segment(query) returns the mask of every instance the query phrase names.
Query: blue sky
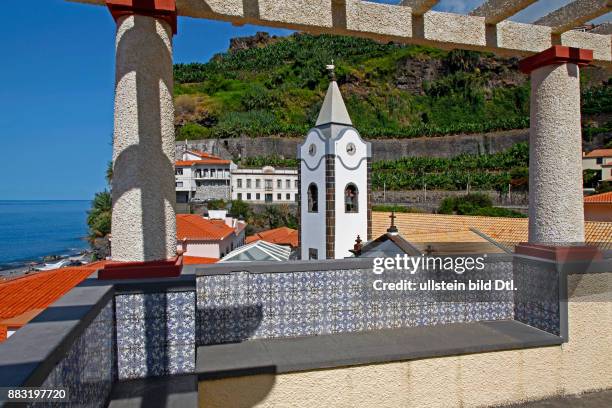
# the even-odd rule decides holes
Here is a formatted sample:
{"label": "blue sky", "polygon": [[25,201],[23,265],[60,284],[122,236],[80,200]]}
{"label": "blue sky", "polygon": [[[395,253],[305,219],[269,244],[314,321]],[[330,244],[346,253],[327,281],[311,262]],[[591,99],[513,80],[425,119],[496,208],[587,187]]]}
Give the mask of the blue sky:
{"label": "blue sky", "polygon": [[[3,12],[7,17],[0,26],[4,59],[0,67],[0,76],[3,80],[0,89],[0,137],[2,145],[0,152],[0,199],[90,199],[94,193],[105,188],[104,172],[111,155],[113,115],[114,59],[114,22],[105,8],[71,3],[61,0],[37,0],[36,11],[32,12],[33,3],[19,1],[5,2]],[[179,33],[175,38],[175,62],[207,61],[214,54],[226,50],[230,38],[265,31],[281,36],[289,31],[249,26],[235,27],[227,23],[180,18]],[[542,0],[515,16],[514,20],[528,22],[570,0]],[[434,8],[440,11],[465,12],[480,4],[483,0],[443,0]],[[381,0],[387,3],[397,3],[397,0]],[[610,20],[608,15],[597,20]]]}

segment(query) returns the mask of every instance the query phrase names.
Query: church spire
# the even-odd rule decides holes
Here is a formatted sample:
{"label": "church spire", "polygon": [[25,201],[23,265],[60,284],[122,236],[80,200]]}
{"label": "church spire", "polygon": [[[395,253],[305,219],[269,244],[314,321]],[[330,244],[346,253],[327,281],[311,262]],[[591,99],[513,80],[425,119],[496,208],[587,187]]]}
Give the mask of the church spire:
{"label": "church spire", "polygon": [[352,126],[352,122],[345,105],[335,78],[335,67],[332,59],[332,64],[325,66],[330,73],[331,80],[320,112],[315,126],[320,126],[330,124],[335,124]]}

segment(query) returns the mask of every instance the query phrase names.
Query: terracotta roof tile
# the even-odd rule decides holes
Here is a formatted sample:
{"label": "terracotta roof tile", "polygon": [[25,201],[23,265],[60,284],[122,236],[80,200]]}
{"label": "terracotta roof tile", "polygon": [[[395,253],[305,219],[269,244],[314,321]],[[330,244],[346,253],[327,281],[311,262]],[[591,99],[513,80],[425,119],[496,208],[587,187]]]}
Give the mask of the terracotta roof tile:
{"label": "terracotta roof tile", "polygon": [[200,164],[207,164],[205,165],[214,164],[224,164],[222,165],[230,164],[230,160],[216,159],[204,159],[202,160],[183,160],[177,161],[176,160],[175,165],[181,167],[185,167]]}
{"label": "terracotta roof tile", "polygon": [[193,240],[221,240],[235,231],[222,220],[211,220],[203,218],[202,216],[190,214],[180,214],[176,216],[177,222],[177,238],[180,240],[186,239]]}
{"label": "terracotta roof tile", "polygon": [[583,156],[588,158],[607,157],[612,157],[612,149],[596,149]]}
{"label": "terracotta roof tile", "polygon": [[51,271],[37,272],[6,281],[0,282],[0,342],[6,337],[7,326],[14,326],[18,327],[26,323],[40,312],[46,308],[106,263],[102,261],[79,267],[67,267]]}
{"label": "terracotta roof tile", "polygon": [[597,194],[585,197],[584,200],[585,203],[611,203],[612,205],[612,190],[611,192],[607,192],[599,194]]}
{"label": "terracotta roof tile", "polygon": [[220,260],[217,258],[198,257],[192,256],[184,256],[183,259],[183,264],[186,265],[213,264],[216,263]]}
{"label": "terracotta roof tile", "polygon": [[282,227],[278,228],[264,231],[258,233],[247,237],[246,240],[246,244],[251,243],[260,240],[262,240],[280,245],[289,245],[295,248],[298,246],[298,231],[287,227]]}
{"label": "terracotta roof tile", "polygon": [[[510,218],[432,214],[398,213],[395,223],[401,235],[409,241],[411,236],[419,234],[433,234],[454,231],[468,231],[473,228],[487,235],[502,244],[512,247],[521,242],[528,242],[528,218]],[[612,222],[585,221],[585,237],[586,243],[596,245],[603,249],[612,249]],[[389,225],[389,213],[383,212],[373,212],[373,236],[377,237],[385,233]]]}

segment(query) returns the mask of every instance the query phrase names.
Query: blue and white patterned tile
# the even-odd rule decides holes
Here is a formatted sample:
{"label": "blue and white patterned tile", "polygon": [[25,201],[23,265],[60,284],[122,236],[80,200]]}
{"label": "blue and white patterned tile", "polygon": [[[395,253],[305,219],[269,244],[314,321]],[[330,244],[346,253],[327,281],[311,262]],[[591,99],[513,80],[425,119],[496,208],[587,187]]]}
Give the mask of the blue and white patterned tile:
{"label": "blue and white patterned tile", "polygon": [[235,272],[230,275],[229,282],[229,287],[231,294],[231,299],[229,305],[235,306],[242,305],[246,303],[248,299],[249,285],[249,272]]}
{"label": "blue and white patterned tile", "polygon": [[172,375],[191,373],[195,372],[195,352],[196,348],[194,344],[187,344],[183,345],[168,345],[167,350],[167,357],[168,361],[167,374]]}
{"label": "blue and white patterned tile", "polygon": [[119,348],[140,347],[159,347],[166,342],[167,334],[166,320],[162,318],[157,319],[150,319],[144,320],[140,319],[122,320],[117,322],[116,330],[117,336],[117,344]]}
{"label": "blue and white patterned tile", "polygon": [[165,315],[166,303],[165,293],[149,293],[145,294],[134,294],[118,295],[115,297],[116,309],[116,320],[136,319],[140,319],[144,318],[151,319]]}
{"label": "blue and white patterned tile", "polygon": [[185,291],[183,292],[169,292],[165,295],[167,299],[166,304],[166,314],[168,319],[183,316],[191,316],[195,317],[195,312],[196,296],[194,291]]}
{"label": "blue and white patterned tile", "polygon": [[195,317],[186,315],[187,316],[181,316],[169,317],[166,322],[167,328],[166,330],[167,334],[167,342],[170,344],[191,344],[195,343]]}
{"label": "blue and white patterned tile", "polygon": [[294,288],[293,281],[293,273],[274,273],[276,274],[271,274],[270,279],[270,287],[271,291],[276,292],[285,293],[292,292]]}
{"label": "blue and white patterned tile", "polygon": [[330,312],[327,310],[325,310],[320,314],[312,317],[311,319],[313,327],[313,331],[315,335],[324,335],[331,334],[333,329],[334,319]]}

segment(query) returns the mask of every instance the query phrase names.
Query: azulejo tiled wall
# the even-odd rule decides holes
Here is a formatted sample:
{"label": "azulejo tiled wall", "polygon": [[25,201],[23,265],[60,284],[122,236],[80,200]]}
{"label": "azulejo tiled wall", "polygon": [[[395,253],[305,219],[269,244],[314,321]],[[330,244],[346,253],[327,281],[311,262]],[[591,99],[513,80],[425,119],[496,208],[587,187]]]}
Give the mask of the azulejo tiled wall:
{"label": "azulejo tiled wall", "polygon": [[[433,292],[408,292],[372,291],[372,280],[379,278],[366,268],[351,270],[313,271],[278,273],[260,273],[238,272],[222,275],[201,275],[196,278],[197,300],[197,345],[204,345],[241,341],[247,339],[307,336],[336,333],[473,321],[513,319],[514,308],[512,294],[507,292],[491,292],[484,294],[473,295],[468,292],[456,292],[440,295]],[[385,281],[434,279],[438,280],[512,279],[512,262],[486,263],[486,269],[477,273],[458,275],[453,273],[435,271],[411,275],[404,271],[392,273],[384,277]]]}
{"label": "azulejo tiled wall", "polygon": [[515,299],[515,316],[516,320],[556,335],[560,335],[559,273],[556,268],[555,264],[524,259],[517,257],[514,261],[514,268],[516,292]]}
{"label": "azulejo tiled wall", "polygon": [[117,365],[119,379],[139,378],[187,373],[193,372],[195,367],[195,291],[172,291],[153,293],[119,294],[115,295],[116,311]]}
{"label": "azulejo tiled wall", "polygon": [[113,331],[114,314],[112,299],[103,307],[97,316],[81,335],[77,337],[67,354],[54,368],[40,387],[45,388],[65,388],[70,402],[66,404],[34,403],[30,405],[34,407],[59,406],[73,406],[102,407],[110,393],[114,379],[114,355],[115,351]]}

